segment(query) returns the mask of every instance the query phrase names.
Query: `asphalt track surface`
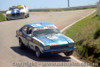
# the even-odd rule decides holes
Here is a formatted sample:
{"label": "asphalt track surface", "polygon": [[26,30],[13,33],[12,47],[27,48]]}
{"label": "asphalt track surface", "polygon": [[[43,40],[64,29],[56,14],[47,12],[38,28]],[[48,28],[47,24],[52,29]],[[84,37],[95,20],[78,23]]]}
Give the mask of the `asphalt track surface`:
{"label": "asphalt track surface", "polygon": [[[66,57],[63,53],[50,55],[44,55],[44,57],[40,59],[35,56],[35,52],[31,51],[33,50],[27,49],[21,50],[19,47],[18,39],[14,36],[16,36],[16,30],[20,28],[24,25],[28,23],[41,22],[51,22],[53,23],[61,30],[67,26],[80,19],[92,12],[93,12],[94,9],[89,9],[85,10],[80,10],[70,11],[54,12],[30,12],[30,17],[26,19],[13,20],[9,21],[0,22],[0,67],[27,67],[31,66],[30,67],[69,67],[70,64],[75,63],[80,63],[78,62],[74,59],[70,57]],[[77,65],[75,66],[71,65],[71,67],[77,67]],[[78,66],[81,67],[83,66]],[[56,66],[55,65],[56,63]]]}

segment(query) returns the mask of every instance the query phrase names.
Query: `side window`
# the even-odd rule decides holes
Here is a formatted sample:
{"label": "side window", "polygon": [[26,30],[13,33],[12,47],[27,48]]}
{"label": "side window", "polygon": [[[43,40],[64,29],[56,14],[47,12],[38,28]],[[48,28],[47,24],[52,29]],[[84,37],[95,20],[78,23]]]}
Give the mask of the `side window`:
{"label": "side window", "polygon": [[32,34],[32,28],[30,27],[29,26],[27,34]]}
{"label": "side window", "polygon": [[23,32],[27,34],[28,28],[29,27],[25,26],[22,28]]}

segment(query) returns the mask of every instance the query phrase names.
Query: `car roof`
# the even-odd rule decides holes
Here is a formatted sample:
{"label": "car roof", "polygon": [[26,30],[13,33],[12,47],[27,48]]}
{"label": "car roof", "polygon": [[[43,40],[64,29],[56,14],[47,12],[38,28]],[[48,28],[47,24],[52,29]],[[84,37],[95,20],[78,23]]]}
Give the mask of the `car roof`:
{"label": "car roof", "polygon": [[36,23],[31,23],[24,25],[27,26],[31,26],[33,28],[40,27],[51,26],[55,26],[55,25],[49,22],[38,22]]}
{"label": "car roof", "polygon": [[21,7],[24,7],[24,5],[18,5],[14,6],[10,6],[9,8]]}

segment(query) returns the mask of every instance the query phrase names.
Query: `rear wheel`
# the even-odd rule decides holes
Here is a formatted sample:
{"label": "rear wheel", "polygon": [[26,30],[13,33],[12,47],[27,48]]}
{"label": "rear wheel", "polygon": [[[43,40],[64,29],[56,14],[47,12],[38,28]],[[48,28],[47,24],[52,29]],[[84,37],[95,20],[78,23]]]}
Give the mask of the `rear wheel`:
{"label": "rear wheel", "polygon": [[71,56],[73,53],[73,51],[71,51],[64,53],[66,56]]}
{"label": "rear wheel", "polygon": [[42,54],[39,48],[36,48],[36,55],[38,58],[42,57]]}

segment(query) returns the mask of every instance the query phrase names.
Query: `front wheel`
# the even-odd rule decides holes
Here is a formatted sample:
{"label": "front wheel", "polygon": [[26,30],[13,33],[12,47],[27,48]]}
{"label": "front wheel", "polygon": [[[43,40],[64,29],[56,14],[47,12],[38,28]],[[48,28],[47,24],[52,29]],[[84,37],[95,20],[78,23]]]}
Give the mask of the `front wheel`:
{"label": "front wheel", "polygon": [[24,17],[27,18],[29,17],[29,14],[28,14]]}
{"label": "front wheel", "polygon": [[40,48],[36,48],[36,52],[35,52],[37,57],[39,58],[42,57],[42,54],[40,50],[38,49]]}
{"label": "front wheel", "polygon": [[5,19],[8,21],[11,19],[7,18]]}
{"label": "front wheel", "polygon": [[64,53],[66,56],[71,56],[73,53],[73,51],[71,51]]}
{"label": "front wheel", "polygon": [[29,17],[29,14],[26,16]]}
{"label": "front wheel", "polygon": [[21,40],[19,40],[19,45],[21,49],[25,48],[25,46]]}

